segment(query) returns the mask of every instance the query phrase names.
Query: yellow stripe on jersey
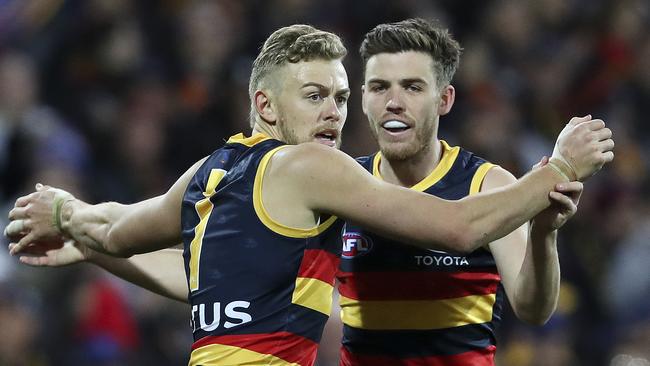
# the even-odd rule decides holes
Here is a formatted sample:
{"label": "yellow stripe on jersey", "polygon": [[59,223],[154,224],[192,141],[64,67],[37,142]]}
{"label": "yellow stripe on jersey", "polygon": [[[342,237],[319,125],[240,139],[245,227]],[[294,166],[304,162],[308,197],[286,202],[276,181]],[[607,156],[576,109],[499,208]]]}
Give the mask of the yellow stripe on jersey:
{"label": "yellow stripe on jersey", "polygon": [[489,170],[496,165],[486,162],[481,165],[476,171],[472,179],[470,187],[469,195],[479,193],[483,182],[486,175]]}
{"label": "yellow stripe on jersey", "polygon": [[205,191],[203,194],[205,198],[198,201],[195,205],[196,211],[201,219],[195,229],[195,235],[190,245],[190,252],[189,269],[190,273],[189,280],[189,285],[190,291],[196,291],[199,287],[199,275],[200,255],[206,228],[210,215],[214,207],[210,199],[216,192],[216,188],[223,177],[227,172],[222,169],[212,169],[209,176]]}
{"label": "yellow stripe on jersey", "polygon": [[322,313],[328,316],[331,314],[332,300],[333,286],[316,278],[297,277],[292,298],[292,303],[303,306]]}
{"label": "yellow stripe on jersey", "polygon": [[329,217],[326,221],[313,228],[296,228],[284,225],[271,218],[264,206],[262,200],[262,189],[264,173],[272,156],[278,151],[283,148],[289,147],[291,145],[283,145],[269,151],[262,159],[258,167],[255,178],[253,189],[253,201],[255,212],[262,223],[271,230],[283,236],[294,238],[307,238],[316,236],[323,232],[328,228],[336,221],[337,217],[333,216]]}
{"label": "yellow stripe on jersey", "polygon": [[[442,147],[441,159],[437,166],[432,171],[429,175],[410,188],[417,191],[423,191],[434,185],[448,173],[456,160],[460,151],[460,147],[450,147],[445,141],[440,140]],[[382,156],[380,152],[378,152],[373,162],[373,175],[383,180],[379,171],[379,166]]]}
{"label": "yellow stripe on jersey", "polygon": [[226,143],[237,143],[242,144],[246,146],[251,147],[263,141],[270,139],[269,137],[261,133],[257,133],[249,137],[245,137],[243,133],[239,133],[239,134],[231,136]]}
{"label": "yellow stripe on jersey", "polygon": [[399,301],[357,301],[340,295],[341,317],[344,324],[356,328],[374,330],[419,330],[451,328],[471,324],[477,324],[491,321],[493,308],[496,298],[496,294],[474,295],[457,298],[438,300]]}
{"label": "yellow stripe on jersey", "polygon": [[264,354],[234,346],[215,344],[211,344],[196,349],[192,352],[190,357],[189,366],[257,366],[261,365],[270,366],[301,366],[296,363],[291,363],[269,354]]}

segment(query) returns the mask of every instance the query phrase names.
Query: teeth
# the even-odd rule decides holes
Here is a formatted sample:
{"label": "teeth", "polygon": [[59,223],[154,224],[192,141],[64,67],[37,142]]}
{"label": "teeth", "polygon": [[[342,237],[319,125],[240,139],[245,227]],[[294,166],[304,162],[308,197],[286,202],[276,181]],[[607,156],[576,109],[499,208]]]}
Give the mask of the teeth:
{"label": "teeth", "polygon": [[408,128],[408,125],[400,121],[395,120],[392,120],[385,122],[383,125],[384,128],[391,129],[404,128]]}

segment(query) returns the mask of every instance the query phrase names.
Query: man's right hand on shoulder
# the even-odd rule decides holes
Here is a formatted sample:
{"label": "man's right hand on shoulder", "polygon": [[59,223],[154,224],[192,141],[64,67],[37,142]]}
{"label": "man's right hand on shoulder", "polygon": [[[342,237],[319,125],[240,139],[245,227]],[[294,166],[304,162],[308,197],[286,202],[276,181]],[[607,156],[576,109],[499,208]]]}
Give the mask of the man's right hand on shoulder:
{"label": "man's right hand on shoulder", "polygon": [[559,134],[551,159],[552,163],[566,174],[570,180],[584,181],[601,169],[603,165],[613,160],[614,156],[613,150],[614,146],[614,142],[612,139],[612,131],[606,127],[604,121],[597,119],[592,119],[591,114],[584,117],[573,117]]}

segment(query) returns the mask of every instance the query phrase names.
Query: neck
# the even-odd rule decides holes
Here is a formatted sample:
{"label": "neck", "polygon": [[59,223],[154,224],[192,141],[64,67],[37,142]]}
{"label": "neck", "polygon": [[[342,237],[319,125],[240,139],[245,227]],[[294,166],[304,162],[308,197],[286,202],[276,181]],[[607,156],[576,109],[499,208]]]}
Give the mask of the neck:
{"label": "neck", "polygon": [[269,137],[280,141],[284,141],[284,140],[278,128],[276,128],[276,125],[271,125],[267,123],[256,121],[252,131],[253,134],[257,134],[260,133],[265,135]]}
{"label": "neck", "polygon": [[384,181],[401,186],[409,188],[417,184],[430,174],[436,168],[440,161],[442,148],[439,140],[434,137],[428,149],[422,151],[412,157],[402,160],[390,160],[383,156],[380,162],[379,171]]}

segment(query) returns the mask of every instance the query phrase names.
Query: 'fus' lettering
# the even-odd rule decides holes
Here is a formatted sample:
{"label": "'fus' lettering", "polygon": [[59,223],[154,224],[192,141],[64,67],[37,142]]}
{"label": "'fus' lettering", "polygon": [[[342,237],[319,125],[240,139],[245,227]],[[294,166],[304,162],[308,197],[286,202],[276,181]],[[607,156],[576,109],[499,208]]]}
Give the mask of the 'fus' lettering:
{"label": "'fus' lettering", "polygon": [[[199,329],[196,327],[197,323],[196,315],[198,312],[198,323],[201,329],[208,332],[216,329],[220,326],[221,318],[221,302],[214,302],[212,305],[212,315],[210,316],[206,315],[206,304],[200,304],[192,306],[191,321],[191,325],[194,332]],[[234,301],[226,304],[224,311],[225,321],[222,326],[227,329],[252,321],[251,315],[240,310],[242,309],[246,309],[250,306],[250,302],[244,301]]]}

